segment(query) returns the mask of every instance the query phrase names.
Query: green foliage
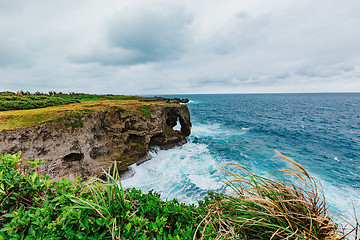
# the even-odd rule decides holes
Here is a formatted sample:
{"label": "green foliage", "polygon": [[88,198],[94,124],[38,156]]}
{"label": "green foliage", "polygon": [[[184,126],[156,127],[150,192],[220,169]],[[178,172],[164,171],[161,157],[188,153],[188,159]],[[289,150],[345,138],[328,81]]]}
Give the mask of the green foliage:
{"label": "green foliage", "polygon": [[73,99],[81,102],[88,101],[110,100],[137,100],[145,98],[143,97],[136,96],[116,95],[112,95],[110,94],[104,95],[88,94],[80,93],[60,94],[58,93],[53,96],[56,96],[61,97],[65,99]]}
{"label": "green foliage", "polygon": [[146,105],[148,106],[142,106],[141,105],[140,110],[143,114],[144,115],[150,115],[151,113],[151,109],[150,111],[151,105]]}
{"label": "green foliage", "polygon": [[94,111],[93,109],[83,109],[81,110],[75,111],[66,113],[65,115],[56,119],[48,121],[49,122],[64,122],[64,125],[70,127],[71,127],[74,129],[79,127],[83,127],[83,123],[82,118],[86,115]]}
{"label": "green foliage", "polygon": [[40,108],[51,106],[56,106],[83,102],[87,101],[110,100],[136,100],[143,99],[143,97],[134,96],[114,95],[100,95],[77,93],[72,93],[66,94],[53,92],[49,92],[49,94],[45,94],[38,92],[33,93],[20,91],[16,94],[11,92],[0,92],[0,111],[17,110],[31,109]]}
{"label": "green foliage", "polygon": [[26,162],[20,159],[20,154],[14,155],[5,154],[0,156],[0,239],[192,239],[201,217],[204,213],[201,208],[194,205],[187,205],[176,200],[162,201],[159,194],[152,191],[146,194],[136,189],[123,189],[118,181],[118,175],[115,168],[112,174],[108,173],[105,176],[106,180],[94,179],[87,182],[80,182],[80,178],[73,181],[65,179],[53,182],[49,177],[38,174],[36,170],[41,161],[32,161]]}
{"label": "green foliage", "polygon": [[8,96],[10,95],[0,95],[0,111],[15,110],[32,109],[45,107],[62,105],[74,103],[76,103],[81,102],[75,99],[65,99],[61,97],[49,96],[27,95],[20,96],[16,95]]}

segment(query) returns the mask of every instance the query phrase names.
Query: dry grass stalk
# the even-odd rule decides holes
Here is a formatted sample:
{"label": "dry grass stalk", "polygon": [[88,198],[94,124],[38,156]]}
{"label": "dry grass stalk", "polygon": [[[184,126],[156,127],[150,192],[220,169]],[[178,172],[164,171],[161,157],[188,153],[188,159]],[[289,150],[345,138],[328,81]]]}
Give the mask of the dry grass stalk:
{"label": "dry grass stalk", "polygon": [[[321,185],[318,181],[309,174],[302,165],[276,151],[281,158],[292,165],[292,169],[280,169],[283,174],[281,178],[270,179],[259,176],[253,173],[243,166],[238,164],[232,163],[226,165],[244,170],[246,174],[238,174],[225,169],[220,169],[235,178],[226,182],[234,191],[234,195],[221,195],[221,197],[208,206],[208,213],[198,227],[206,223],[203,229],[210,224],[216,227],[217,232],[211,235],[215,239],[324,239],[349,239],[349,233],[354,232],[356,236],[359,227],[359,223],[346,233],[344,229],[340,229],[337,223],[332,220],[329,215]],[[293,179],[288,178],[289,174]],[[204,238],[204,229],[202,235]]]}

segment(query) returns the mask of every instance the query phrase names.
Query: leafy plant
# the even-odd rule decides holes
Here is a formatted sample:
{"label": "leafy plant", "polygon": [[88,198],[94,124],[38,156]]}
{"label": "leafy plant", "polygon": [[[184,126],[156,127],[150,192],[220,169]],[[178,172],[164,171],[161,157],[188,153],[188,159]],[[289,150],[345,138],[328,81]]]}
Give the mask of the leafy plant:
{"label": "leafy plant", "polygon": [[[124,189],[123,189],[119,180],[119,176],[116,163],[115,161],[112,176],[110,172],[105,172],[106,180],[103,180],[99,178],[95,178],[88,184],[88,188],[90,191],[93,198],[87,200],[74,196],[68,196],[76,205],[70,208],[95,210],[96,214],[103,220],[98,221],[101,222],[106,223],[106,226],[110,232],[113,239],[120,239],[120,230],[117,224],[117,219],[115,215],[120,212],[123,214],[130,210],[130,204],[126,201]],[[127,226],[130,228],[131,224]]]}
{"label": "leafy plant", "polygon": [[117,171],[115,166],[112,171],[105,174],[105,180],[95,178],[86,182],[81,182],[79,178],[72,181],[65,179],[57,181],[51,181],[48,176],[43,176],[35,172],[39,162],[31,161],[24,161],[20,159],[20,154],[14,155],[5,154],[0,156],[0,203],[0,211],[2,215],[0,219],[0,239],[155,239],[192,239],[200,216],[203,214],[202,209],[194,205],[186,205],[175,200],[167,201],[162,201],[159,194],[152,191],[146,194],[137,189],[122,189]]}

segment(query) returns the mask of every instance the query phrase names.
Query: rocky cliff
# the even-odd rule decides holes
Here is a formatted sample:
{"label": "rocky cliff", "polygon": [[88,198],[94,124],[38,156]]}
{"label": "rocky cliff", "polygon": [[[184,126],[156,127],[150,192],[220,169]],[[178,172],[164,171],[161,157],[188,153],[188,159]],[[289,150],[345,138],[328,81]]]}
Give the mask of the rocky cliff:
{"label": "rocky cliff", "polygon": [[[13,130],[0,130],[0,153],[16,153],[21,151],[23,158],[45,159],[46,161],[40,168],[40,172],[49,174],[56,179],[62,177],[70,178],[100,175],[103,169],[107,170],[117,160],[119,169],[124,170],[130,165],[146,158],[149,147],[154,146],[166,147],[186,141],[185,137],[190,135],[191,126],[189,110],[186,105],[174,104],[155,104],[150,106],[147,113],[130,113],[122,107],[113,106],[100,111],[93,111],[77,117],[72,116],[64,118],[60,121],[54,121],[31,127]],[[178,121],[181,125],[181,130],[174,130],[173,127],[177,125]]]}

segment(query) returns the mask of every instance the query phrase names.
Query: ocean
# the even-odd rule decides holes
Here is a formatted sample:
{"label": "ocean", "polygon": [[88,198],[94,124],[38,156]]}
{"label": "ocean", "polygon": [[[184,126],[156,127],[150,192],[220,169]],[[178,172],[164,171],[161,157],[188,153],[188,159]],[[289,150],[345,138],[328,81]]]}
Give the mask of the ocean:
{"label": "ocean", "polygon": [[171,199],[175,198],[187,203],[195,203],[199,200],[203,200],[209,191],[226,192],[223,182],[228,175],[217,169],[225,166],[229,162],[241,164],[258,174],[268,176],[279,169],[289,167],[273,150],[277,150],[303,165],[311,175],[317,178],[322,184],[328,206],[331,211],[348,215],[347,211],[353,212],[354,207],[360,215],[360,93],[324,93],[322,94],[255,94],[189,95],[163,96],[172,97],[187,98],[191,101],[187,104],[191,113],[192,133],[188,138],[188,143],[168,150],[153,149],[151,153],[152,159],[138,166],[131,166],[134,175],[121,181],[124,187],[134,187],[139,188],[146,192],[153,189],[161,194],[162,198]]}

